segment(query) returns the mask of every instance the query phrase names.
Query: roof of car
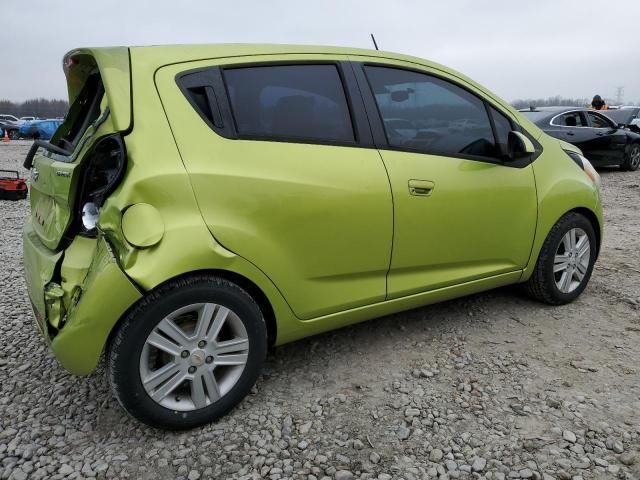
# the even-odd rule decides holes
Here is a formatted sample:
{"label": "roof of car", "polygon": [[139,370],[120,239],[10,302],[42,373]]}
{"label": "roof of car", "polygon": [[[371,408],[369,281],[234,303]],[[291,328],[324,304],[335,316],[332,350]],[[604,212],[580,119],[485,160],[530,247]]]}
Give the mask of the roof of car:
{"label": "roof of car", "polygon": [[123,50],[128,48],[134,55],[142,55],[146,59],[164,63],[182,62],[218,58],[260,55],[307,54],[328,54],[362,56],[389,58],[430,65],[448,70],[445,66],[418,57],[387,51],[359,48],[322,45],[308,45],[247,43],[229,44],[219,43],[221,44],[191,44],[124,46],[116,47],[91,47],[74,49],[68,52],[65,57],[81,51],[112,53]]}
{"label": "roof of car", "polygon": [[543,106],[539,107],[535,107],[531,108],[521,109],[518,111],[525,112],[530,112],[528,111],[535,112],[557,112],[573,110],[588,110],[588,108],[581,106]]}
{"label": "roof of car", "polygon": [[203,54],[222,57],[244,55],[273,54],[302,53],[330,53],[350,55],[385,56],[416,58],[401,54],[385,51],[362,48],[322,45],[276,44],[244,43],[220,43],[218,44],[190,44],[131,46],[130,49],[152,51],[168,55],[187,52],[198,54]]}

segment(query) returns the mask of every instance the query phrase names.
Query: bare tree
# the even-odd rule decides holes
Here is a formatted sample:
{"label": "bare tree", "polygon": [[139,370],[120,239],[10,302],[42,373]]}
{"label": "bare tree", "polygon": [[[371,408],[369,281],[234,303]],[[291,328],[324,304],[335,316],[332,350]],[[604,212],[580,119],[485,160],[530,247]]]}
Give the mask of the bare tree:
{"label": "bare tree", "polygon": [[0,100],[0,113],[13,115],[17,117],[28,116],[34,116],[40,118],[52,118],[65,116],[68,109],[68,104],[67,100],[38,98],[36,99],[30,99],[23,102],[14,102],[7,100]]}
{"label": "bare tree", "polygon": [[566,98],[558,96],[553,97],[533,99],[517,99],[510,103],[516,108],[519,109],[542,106],[577,106],[582,107],[587,106],[590,102],[590,100],[585,98]]}

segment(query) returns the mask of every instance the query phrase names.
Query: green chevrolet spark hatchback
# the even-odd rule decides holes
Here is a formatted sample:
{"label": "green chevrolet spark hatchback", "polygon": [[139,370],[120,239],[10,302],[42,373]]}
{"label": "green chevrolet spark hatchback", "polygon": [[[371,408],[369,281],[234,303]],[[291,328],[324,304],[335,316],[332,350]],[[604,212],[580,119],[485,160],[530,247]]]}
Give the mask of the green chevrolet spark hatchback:
{"label": "green chevrolet spark hatchback", "polygon": [[81,376],[93,372],[104,350],[114,395],[128,412],[149,425],[171,429],[191,428],[223,416],[242,400],[256,381],[269,347],[364,320],[505,285],[522,283],[532,297],[555,306],[573,301],[587,286],[600,246],[603,225],[597,174],[577,148],[549,137],[497,96],[455,71],[418,58],[376,51],[321,47],[238,45],[84,48],[68,52],[63,61],[71,106],[65,121],[50,142],[36,141],[24,162],[31,171],[31,215],[24,228],[24,263],[28,292],[39,328],[64,369]]}

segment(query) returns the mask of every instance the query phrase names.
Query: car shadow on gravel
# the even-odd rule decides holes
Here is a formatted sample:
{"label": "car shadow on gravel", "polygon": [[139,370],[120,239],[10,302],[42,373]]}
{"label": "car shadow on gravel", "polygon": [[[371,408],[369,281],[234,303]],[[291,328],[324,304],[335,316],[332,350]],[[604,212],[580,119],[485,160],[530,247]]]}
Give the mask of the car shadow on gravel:
{"label": "car shadow on gravel", "polygon": [[[474,329],[481,325],[486,326],[487,318],[493,315],[493,310],[511,311],[523,305],[545,307],[521,295],[518,288],[504,287],[498,289],[377,318],[300,340],[275,348],[268,354],[263,372],[252,394],[228,417],[217,422],[224,424],[234,415],[246,415],[255,406],[275,397],[288,399],[292,411],[302,402],[308,402],[325,395],[370,387],[372,382],[387,383],[395,376],[405,373],[412,363],[430,356],[429,351],[402,350],[402,345],[408,342],[413,344],[437,342],[444,336],[450,337],[471,335]],[[105,400],[101,403],[96,420],[98,430],[107,435],[115,429],[120,430],[135,422],[120,407],[110,393],[103,360],[97,372],[90,377],[75,380],[81,382],[89,381],[92,385],[90,390]],[[162,437],[168,433],[144,427]],[[216,428],[215,423],[202,429]]]}

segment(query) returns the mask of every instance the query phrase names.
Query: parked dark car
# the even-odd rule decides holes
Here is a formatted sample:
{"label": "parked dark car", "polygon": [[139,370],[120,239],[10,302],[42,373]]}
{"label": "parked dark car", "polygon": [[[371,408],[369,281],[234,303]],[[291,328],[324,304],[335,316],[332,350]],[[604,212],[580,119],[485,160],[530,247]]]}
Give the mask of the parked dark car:
{"label": "parked dark car", "polygon": [[640,106],[628,107],[627,106],[614,110],[609,110],[602,112],[619,125],[624,127],[636,133],[640,133]]}
{"label": "parked dark car", "polygon": [[595,166],[603,166],[618,165],[627,170],[636,170],[640,165],[640,135],[623,128],[614,121],[600,112],[578,107],[536,107],[519,111],[549,135],[576,145]]}

